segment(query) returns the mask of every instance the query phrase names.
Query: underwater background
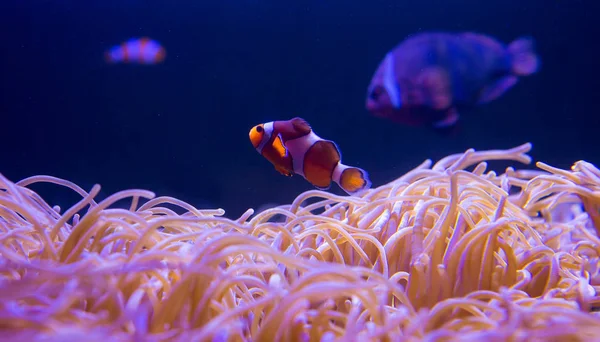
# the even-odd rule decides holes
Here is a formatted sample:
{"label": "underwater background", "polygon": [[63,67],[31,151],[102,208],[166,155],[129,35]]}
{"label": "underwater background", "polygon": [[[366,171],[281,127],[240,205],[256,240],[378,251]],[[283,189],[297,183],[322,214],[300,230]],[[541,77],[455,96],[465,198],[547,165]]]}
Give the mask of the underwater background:
{"label": "underwater background", "polygon": [[[88,190],[96,183],[102,184],[102,197],[123,189],[140,188],[175,197],[201,208],[224,207],[229,218],[238,216],[249,207],[289,203],[301,192],[315,188],[299,176],[284,178],[254,150],[248,139],[248,130],[256,124],[300,116],[308,121],[318,135],[335,141],[342,150],[344,162],[367,170],[375,187],[391,181],[429,158],[434,160],[469,149],[505,149],[531,141],[533,159],[566,169],[579,159],[600,164],[598,108],[600,104],[597,34],[593,34],[599,6],[592,1],[562,0],[508,1],[296,1],[8,1],[0,3],[1,58],[0,69],[0,147],[0,173],[14,181],[40,173],[68,179]],[[541,62],[540,72],[525,78],[496,101],[465,114],[461,134],[450,138],[422,127],[407,127],[371,116],[364,107],[367,86],[378,64],[389,50],[412,33],[431,31],[474,31],[487,34],[507,43],[523,35],[533,36]],[[105,49],[135,36],[148,36],[162,43],[168,55],[161,65],[107,65],[102,57]],[[31,186],[52,204],[71,205],[78,195],[47,185]],[[344,194],[338,187],[332,187],[331,192]]]}

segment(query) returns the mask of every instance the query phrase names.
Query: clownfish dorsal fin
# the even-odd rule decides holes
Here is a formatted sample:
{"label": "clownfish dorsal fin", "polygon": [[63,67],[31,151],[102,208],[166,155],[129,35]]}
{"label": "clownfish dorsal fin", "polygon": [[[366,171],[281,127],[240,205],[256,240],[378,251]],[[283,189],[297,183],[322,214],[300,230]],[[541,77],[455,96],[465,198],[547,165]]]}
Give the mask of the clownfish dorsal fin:
{"label": "clownfish dorsal fin", "polygon": [[303,119],[299,117],[296,117],[290,120],[290,121],[295,130],[302,135],[305,135],[310,133],[312,129],[310,125]]}

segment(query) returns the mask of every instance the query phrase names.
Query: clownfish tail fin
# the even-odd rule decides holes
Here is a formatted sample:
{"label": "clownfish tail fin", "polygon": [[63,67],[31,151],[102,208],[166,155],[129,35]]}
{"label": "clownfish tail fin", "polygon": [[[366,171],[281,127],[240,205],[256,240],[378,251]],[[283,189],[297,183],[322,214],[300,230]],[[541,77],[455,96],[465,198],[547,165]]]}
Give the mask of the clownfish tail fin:
{"label": "clownfish tail fin", "polygon": [[371,187],[371,182],[368,173],[364,170],[360,168],[348,166],[343,164],[339,163],[334,171],[333,180],[346,192],[350,195],[358,195]]}

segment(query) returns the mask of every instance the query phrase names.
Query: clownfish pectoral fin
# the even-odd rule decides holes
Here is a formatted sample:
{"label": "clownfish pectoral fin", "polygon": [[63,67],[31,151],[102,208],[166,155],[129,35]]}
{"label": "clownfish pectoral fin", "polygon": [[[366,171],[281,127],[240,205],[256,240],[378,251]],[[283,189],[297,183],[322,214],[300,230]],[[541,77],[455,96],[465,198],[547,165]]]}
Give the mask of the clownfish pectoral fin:
{"label": "clownfish pectoral fin", "polygon": [[303,119],[299,117],[296,117],[290,120],[295,130],[302,135],[305,135],[310,133],[312,129],[310,125]]}
{"label": "clownfish pectoral fin", "polygon": [[370,188],[371,184],[368,173],[364,170],[356,167],[352,167],[344,165],[340,163],[336,169],[334,173],[335,180],[342,189],[350,195],[357,195]]}
{"label": "clownfish pectoral fin", "polygon": [[288,151],[283,142],[281,135],[277,135],[274,140],[272,144],[274,149],[277,151],[279,158],[283,158],[287,157],[288,153]]}
{"label": "clownfish pectoral fin", "polygon": [[275,167],[276,171],[277,171],[283,175],[289,177],[291,177],[293,174],[288,170],[283,167],[279,166],[276,165]]}

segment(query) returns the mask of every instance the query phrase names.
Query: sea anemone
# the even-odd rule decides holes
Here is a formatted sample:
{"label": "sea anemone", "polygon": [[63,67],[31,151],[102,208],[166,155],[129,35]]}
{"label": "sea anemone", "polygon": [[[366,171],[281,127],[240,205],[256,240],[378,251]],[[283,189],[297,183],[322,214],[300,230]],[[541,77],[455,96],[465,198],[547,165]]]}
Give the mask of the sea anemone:
{"label": "sea anemone", "polygon": [[[428,160],[398,179],[352,198],[319,191],[306,191],[289,204],[256,213],[251,209],[235,220],[224,218],[224,210],[202,210],[171,197],[158,197],[146,190],[121,191],[97,203],[99,184],[87,192],[71,182],[48,176],[36,176],[14,183],[0,175],[0,332],[5,340],[58,341],[86,339],[96,341],[172,341],[373,341],[544,340],[592,340],[600,336],[600,319],[594,311],[600,302],[597,291],[600,287],[600,171],[591,164],[580,160],[568,171],[537,162],[538,170],[507,169],[502,175],[486,169],[488,160],[507,160],[530,164],[530,143],[508,150],[474,151],[449,156],[434,164]],[[45,181],[69,188],[81,195],[81,200],[65,211],[47,204],[29,185]],[[131,198],[130,209],[115,208],[115,202]]]}

